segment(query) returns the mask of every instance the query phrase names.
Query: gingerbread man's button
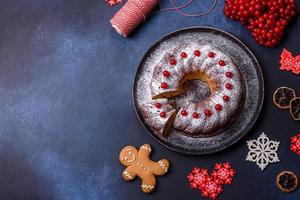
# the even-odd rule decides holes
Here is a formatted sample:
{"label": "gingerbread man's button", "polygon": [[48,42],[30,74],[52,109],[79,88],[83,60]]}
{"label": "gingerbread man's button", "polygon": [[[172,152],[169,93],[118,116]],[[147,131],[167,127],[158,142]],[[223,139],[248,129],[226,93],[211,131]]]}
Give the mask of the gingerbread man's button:
{"label": "gingerbread man's button", "polygon": [[150,193],[155,189],[156,181],[155,176],[159,176],[163,175],[168,172],[169,166],[169,161],[165,159],[160,160],[157,162],[150,160],[150,154],[152,151],[152,147],[148,144],[143,144],[138,151],[134,146],[127,146],[122,149],[119,156],[120,161],[126,168],[122,174],[123,178],[127,181],[131,180],[138,176],[142,181],[141,189],[146,193]]}

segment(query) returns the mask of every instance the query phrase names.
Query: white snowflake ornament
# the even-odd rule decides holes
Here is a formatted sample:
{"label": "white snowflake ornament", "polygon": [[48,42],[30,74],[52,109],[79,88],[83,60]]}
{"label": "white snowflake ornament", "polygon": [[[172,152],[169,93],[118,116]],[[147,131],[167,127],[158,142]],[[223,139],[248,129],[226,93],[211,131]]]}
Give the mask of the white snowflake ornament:
{"label": "white snowflake ornament", "polygon": [[262,171],[266,168],[269,163],[275,163],[280,161],[278,156],[276,152],[278,150],[280,142],[276,141],[273,141],[268,138],[264,132],[262,132],[262,134],[255,140],[251,140],[247,141],[247,145],[249,149],[248,156],[247,154],[246,160],[252,162],[256,162],[256,163]]}

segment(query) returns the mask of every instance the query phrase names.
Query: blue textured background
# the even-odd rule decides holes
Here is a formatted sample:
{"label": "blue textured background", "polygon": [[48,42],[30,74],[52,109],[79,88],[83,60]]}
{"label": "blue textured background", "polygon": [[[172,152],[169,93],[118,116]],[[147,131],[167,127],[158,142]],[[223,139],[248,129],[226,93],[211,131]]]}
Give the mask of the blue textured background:
{"label": "blue textured background", "polygon": [[[300,123],[292,120],[287,111],[281,111],[272,104],[272,93],[279,86],[285,85],[295,88],[300,96],[300,76],[278,70],[279,55],[284,47],[296,54],[300,54],[300,22],[299,17],[288,27],[283,42],[279,47],[270,49],[257,45],[248,32],[240,23],[229,20],[222,13],[224,2],[220,0],[215,10],[208,16],[200,18],[185,18],[173,12],[154,15],[138,28],[130,38],[126,39],[120,36],[110,27],[109,20],[122,5],[110,8],[101,0],[0,0],[0,169],[0,199],[64,199],[68,200],[105,199],[117,200],[148,199],[201,199],[199,192],[190,190],[185,177],[194,165],[211,169],[216,162],[230,161],[237,173],[233,184],[225,187],[219,199],[268,200],[300,200],[300,190],[290,194],[281,193],[274,184],[275,175],[284,169],[293,170],[300,176],[300,157],[289,151],[289,138],[300,131]],[[212,26],[230,32],[242,40],[256,55],[261,65],[264,74],[266,89],[266,99],[259,121],[247,137],[237,144],[223,152],[206,156],[187,156],[170,151],[159,144],[149,135],[138,120],[133,105],[131,91],[137,65],[148,48],[158,39],[168,33],[184,27],[197,25]],[[140,190],[140,184],[138,180],[131,183],[125,182],[120,178],[123,167],[119,164],[118,155],[121,148],[129,144],[139,146],[145,143],[150,143],[154,150],[152,158],[157,160],[163,157],[168,158],[172,165],[170,173],[158,179],[158,189],[151,195],[143,194]],[[281,160],[280,164],[270,164],[263,173],[255,164],[245,161],[247,151],[246,140],[258,137],[263,130],[272,138],[282,142],[278,152]],[[210,1],[195,1],[195,6],[189,10],[195,12],[208,6]],[[170,7],[170,1],[161,1],[161,7]]]}

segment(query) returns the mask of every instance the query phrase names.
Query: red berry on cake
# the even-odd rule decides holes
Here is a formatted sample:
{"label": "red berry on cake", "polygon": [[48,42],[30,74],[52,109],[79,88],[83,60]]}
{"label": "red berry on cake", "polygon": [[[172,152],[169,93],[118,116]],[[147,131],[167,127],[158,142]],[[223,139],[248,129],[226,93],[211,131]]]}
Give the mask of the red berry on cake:
{"label": "red berry on cake", "polygon": [[220,66],[225,66],[225,61],[224,60],[220,60],[219,63]]}
{"label": "red berry on cake", "polygon": [[168,84],[164,82],[162,83],[161,84],[161,88],[166,89],[168,88]]}
{"label": "red berry on cake", "polygon": [[208,57],[213,58],[215,57],[215,53],[213,52],[209,52]]}
{"label": "red berry on cake", "polygon": [[216,103],[215,108],[219,113],[222,109],[222,105],[218,104],[217,105]]}
{"label": "red berry on cake", "polygon": [[186,52],[182,52],[181,55],[182,58],[187,58],[187,53]]}
{"label": "red berry on cake", "polygon": [[210,117],[212,114],[212,112],[208,109],[206,109],[204,113],[206,116]]}
{"label": "red berry on cake", "polygon": [[170,60],[170,64],[172,65],[176,65],[177,63],[177,61],[173,58],[171,59]]}
{"label": "red berry on cake", "polygon": [[224,94],[223,99],[224,101],[228,102],[230,100],[229,96],[225,95]]}
{"label": "red berry on cake", "polygon": [[162,105],[161,103],[155,103],[155,107],[159,109],[163,106]]}
{"label": "red berry on cake", "polygon": [[188,114],[189,113],[185,110],[182,110],[181,113],[182,116],[187,116]]}
{"label": "red berry on cake", "polygon": [[195,50],[194,53],[195,56],[199,57],[201,54],[202,53],[198,50]]}
{"label": "red berry on cake", "polygon": [[163,76],[168,77],[170,76],[170,72],[166,70],[163,71]]}
{"label": "red berry on cake", "polygon": [[232,88],[232,84],[228,83],[224,86],[229,90],[233,89]]}
{"label": "red berry on cake", "polygon": [[231,72],[226,72],[226,76],[229,78],[232,78],[233,77],[233,73]]}
{"label": "red berry on cake", "polygon": [[164,111],[160,113],[160,117],[165,118],[166,116],[166,111],[165,113]]}
{"label": "red berry on cake", "polygon": [[199,113],[195,112],[192,114],[192,116],[193,118],[198,119],[199,117]]}

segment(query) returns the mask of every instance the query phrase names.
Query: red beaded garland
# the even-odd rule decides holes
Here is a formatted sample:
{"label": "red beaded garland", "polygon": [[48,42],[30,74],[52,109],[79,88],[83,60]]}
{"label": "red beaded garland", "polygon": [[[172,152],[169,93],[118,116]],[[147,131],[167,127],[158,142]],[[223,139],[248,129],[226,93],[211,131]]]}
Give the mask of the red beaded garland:
{"label": "red beaded garland", "polygon": [[188,114],[189,113],[185,110],[182,110],[181,113],[182,116],[187,116]]}
{"label": "red beaded garland", "polygon": [[202,53],[198,50],[195,50],[194,53],[195,56],[199,57],[201,54]]}
{"label": "red beaded garland", "polygon": [[163,106],[162,105],[161,103],[155,103],[155,107],[159,109]]}
{"label": "red beaded garland", "polygon": [[233,84],[228,83],[224,86],[229,90],[231,90],[233,86],[231,85]]}
{"label": "red beaded garland", "polygon": [[225,95],[223,96],[223,100],[227,102],[228,101],[230,100],[229,96]]}
{"label": "red beaded garland", "polygon": [[163,71],[163,76],[168,77],[170,76],[170,72],[166,70]]}
{"label": "red beaded garland", "polygon": [[233,73],[231,72],[226,72],[226,76],[229,78],[232,78],[233,77]]}
{"label": "red beaded garland", "polygon": [[224,163],[216,163],[214,168],[214,172],[213,170],[212,175],[216,183],[221,184],[231,184],[234,176],[236,172],[235,171],[228,162]]}
{"label": "red beaded garland", "polygon": [[182,52],[181,55],[182,58],[187,58],[187,53],[186,52]]}
{"label": "red beaded garland", "polygon": [[215,108],[219,113],[222,109],[222,105],[218,104],[217,105],[216,103]]}
{"label": "red beaded garland", "polygon": [[160,113],[160,117],[165,118],[166,116],[166,111],[165,113],[164,111]]}
{"label": "red beaded garland", "polygon": [[192,171],[187,177],[188,180],[192,189],[200,189],[204,187],[206,180],[209,177],[208,170],[204,168],[202,169],[195,167],[194,167]]}
{"label": "red beaded garland", "polygon": [[300,157],[300,134],[298,134],[296,135],[291,137],[291,142],[290,149],[291,151],[297,153]]}
{"label": "red beaded garland", "polygon": [[216,199],[221,192],[223,191],[222,186],[222,185],[217,184],[213,179],[209,177],[210,178],[207,178],[203,188],[200,190],[203,197],[207,197],[211,199]]}
{"label": "red beaded garland", "polygon": [[204,114],[209,117],[213,114],[212,113],[211,110],[207,109],[204,111]]}
{"label": "red beaded garland", "polygon": [[220,60],[219,63],[220,66],[225,66],[225,61],[224,60]]}
{"label": "red beaded garland", "polygon": [[280,61],[281,67],[280,65],[280,70],[290,71],[297,75],[300,74],[300,62],[299,55],[295,56],[293,56],[291,52],[285,49],[283,49],[283,50],[280,57],[281,58]]}
{"label": "red beaded garland", "polygon": [[224,163],[216,163],[213,172],[210,174],[208,174],[208,170],[206,168],[202,168],[194,167],[191,173],[188,174],[187,178],[189,182],[192,189],[196,189],[200,190],[202,197],[206,197],[212,199],[216,199],[218,196],[223,190],[223,185],[226,184],[231,184],[235,175],[235,171],[228,162]]}
{"label": "red beaded garland", "polygon": [[173,58],[171,59],[170,60],[170,64],[172,65],[176,65],[177,63],[177,61]]}
{"label": "red beaded garland", "polygon": [[208,56],[211,58],[214,58],[215,57],[215,53],[213,52],[209,52]]}
{"label": "red beaded garland", "polygon": [[161,88],[166,89],[168,88],[168,84],[164,82],[162,83],[161,84]]}
{"label": "red beaded garland", "polygon": [[199,113],[195,112],[192,114],[192,117],[198,119],[199,117]]}

